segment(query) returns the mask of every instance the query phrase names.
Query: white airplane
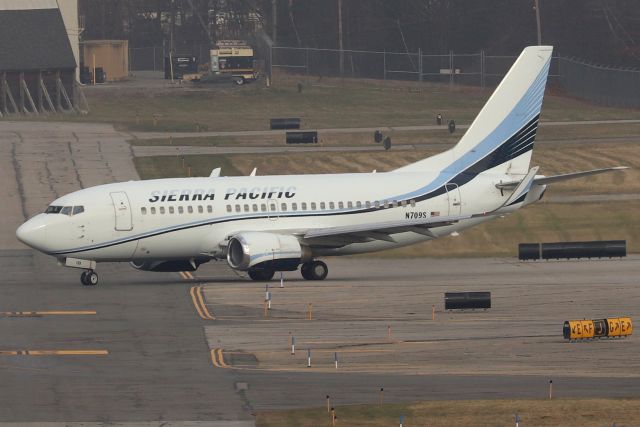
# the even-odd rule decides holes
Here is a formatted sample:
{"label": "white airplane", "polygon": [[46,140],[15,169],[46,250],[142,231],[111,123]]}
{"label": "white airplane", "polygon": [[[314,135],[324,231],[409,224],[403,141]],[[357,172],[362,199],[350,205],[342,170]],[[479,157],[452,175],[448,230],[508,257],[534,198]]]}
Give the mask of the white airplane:
{"label": "white airplane", "polygon": [[324,280],[329,268],[318,257],[354,254],[384,250],[439,238],[512,212],[541,199],[548,183],[624,168],[616,167],[548,177],[537,174],[538,167],[529,168],[553,47],[535,46],[524,50],[456,146],[442,153],[386,173],[260,176],[222,177],[216,168],[209,177],[148,180],[108,184],[80,190],[58,198],[46,210],[25,222],[15,231],[19,240],[43,253],[56,257],[62,265],[83,269],[81,280],[84,285],[96,285],[99,279],[95,271],[97,262],[128,262],[139,270],[171,272],[196,270],[199,264],[225,258],[232,269],[247,272],[253,280],[270,280],[276,271],[294,271],[301,265],[301,275],[307,280]]}

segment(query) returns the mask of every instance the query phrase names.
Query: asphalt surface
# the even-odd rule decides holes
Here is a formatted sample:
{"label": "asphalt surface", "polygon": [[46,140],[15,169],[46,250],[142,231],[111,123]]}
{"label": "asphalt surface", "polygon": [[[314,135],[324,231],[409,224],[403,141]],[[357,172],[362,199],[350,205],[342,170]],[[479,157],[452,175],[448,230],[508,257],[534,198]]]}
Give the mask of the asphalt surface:
{"label": "asphalt surface", "polygon": [[[192,278],[174,273],[143,273],[122,264],[99,265],[100,285],[86,289],[79,284],[79,271],[57,267],[55,260],[30,251],[15,240],[15,228],[27,217],[41,211],[53,198],[82,187],[120,180],[137,179],[126,137],[103,124],[3,122],[0,132],[0,172],[1,176],[0,233],[0,337],[0,422],[9,425],[141,425],[199,425],[242,427],[254,424],[252,413],[259,410],[323,405],[326,393],[332,395],[337,404],[375,402],[381,386],[385,388],[385,401],[510,397],[546,397],[548,381],[552,378],[559,396],[637,396],[640,392],[637,338],[571,345],[548,335],[559,329],[558,322],[566,316],[588,317],[629,314],[637,318],[637,281],[640,271],[640,260],[541,264],[533,271],[531,265],[509,264],[509,272],[522,268],[522,276],[503,275],[500,268],[482,268],[468,260],[420,260],[408,261],[349,259],[330,261],[330,280],[311,285],[288,275],[285,289],[307,292],[286,310],[274,309],[274,319],[261,319],[264,285],[244,281],[219,262],[207,264]],[[550,352],[550,357],[527,367],[527,353],[513,353],[520,365],[491,374],[467,364],[467,372],[451,368],[477,359],[502,362],[510,350],[500,334],[510,334],[510,323],[496,319],[476,325],[497,341],[436,339],[433,345],[425,331],[428,313],[418,321],[405,319],[417,308],[388,314],[402,305],[424,304],[420,296],[456,283],[456,289],[494,284],[512,296],[527,292],[526,283],[515,283],[513,277],[526,277],[540,308],[549,303],[550,318],[540,312],[545,331],[528,343],[521,323],[517,324],[518,350]],[[428,352],[398,349],[392,357],[397,363],[385,365],[376,355],[357,356],[337,373],[330,365],[331,344],[313,351],[326,350],[308,370],[304,365],[304,353],[293,361],[277,356],[287,351],[286,336],[290,326],[319,335],[319,340],[331,340],[326,330],[338,331],[344,340],[372,328],[384,338],[384,322],[393,321],[394,337],[403,342],[423,333],[415,346]],[[553,365],[569,348],[578,353],[576,365],[590,368],[563,372]],[[621,359],[598,375],[593,372],[599,364],[616,355],[619,348]],[[306,302],[314,302],[314,321],[304,322]],[[572,285],[571,299],[553,286]],[[430,265],[437,265],[438,282],[435,288]],[[380,303],[372,307],[366,295],[377,295]],[[219,318],[202,319],[203,307]],[[222,359],[212,357],[211,350],[222,348]],[[563,303],[572,310],[559,313],[552,308],[562,307]],[[201,305],[192,291],[200,285]],[[347,291],[337,299],[331,288]],[[450,367],[437,372],[448,359],[452,355]],[[371,332],[360,334],[365,343]],[[448,333],[463,333],[452,326]],[[494,311],[498,317],[513,314]],[[351,287],[359,292],[349,297]],[[311,339],[300,337],[307,346]]]}

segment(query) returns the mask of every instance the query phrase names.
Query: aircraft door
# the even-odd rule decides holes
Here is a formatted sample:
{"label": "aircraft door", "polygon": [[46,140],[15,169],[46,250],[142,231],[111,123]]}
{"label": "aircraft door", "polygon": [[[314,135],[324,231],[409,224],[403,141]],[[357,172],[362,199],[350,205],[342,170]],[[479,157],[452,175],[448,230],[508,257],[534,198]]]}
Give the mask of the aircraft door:
{"label": "aircraft door", "polygon": [[114,204],[115,216],[115,231],[127,231],[132,230],[133,226],[132,221],[132,216],[131,209],[128,197],[125,192],[112,192],[110,195]]}
{"label": "aircraft door", "polygon": [[454,216],[455,215],[460,215],[462,212],[462,206],[460,192],[458,185],[454,183],[447,183],[445,186],[447,192],[447,196],[449,209],[448,215]]}

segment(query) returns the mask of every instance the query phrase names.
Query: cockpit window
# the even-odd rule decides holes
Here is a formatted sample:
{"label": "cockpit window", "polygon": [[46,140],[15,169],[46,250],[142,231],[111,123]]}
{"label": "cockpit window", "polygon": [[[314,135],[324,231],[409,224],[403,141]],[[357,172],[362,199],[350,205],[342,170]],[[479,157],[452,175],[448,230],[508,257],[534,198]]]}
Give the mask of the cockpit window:
{"label": "cockpit window", "polygon": [[70,216],[72,212],[72,207],[70,206],[66,206],[61,209],[60,214],[66,215]]}
{"label": "cockpit window", "polygon": [[84,212],[84,207],[82,206],[74,206],[72,215],[76,215]]}
{"label": "cockpit window", "polygon": [[45,211],[45,214],[58,214],[64,208],[61,206],[55,206],[51,205],[50,207],[49,205]]}

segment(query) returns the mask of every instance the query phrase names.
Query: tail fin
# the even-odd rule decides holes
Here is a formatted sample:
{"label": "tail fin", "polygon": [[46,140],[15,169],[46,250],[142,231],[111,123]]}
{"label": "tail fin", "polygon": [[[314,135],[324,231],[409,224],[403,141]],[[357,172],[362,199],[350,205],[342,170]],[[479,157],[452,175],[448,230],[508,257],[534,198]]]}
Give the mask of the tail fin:
{"label": "tail fin", "polygon": [[400,169],[404,171],[434,169],[450,171],[454,173],[471,169],[475,174],[490,169],[497,168],[496,172],[526,175],[528,171],[548,74],[552,51],[551,46],[532,46],[525,48],[456,146],[448,152],[413,164]]}

